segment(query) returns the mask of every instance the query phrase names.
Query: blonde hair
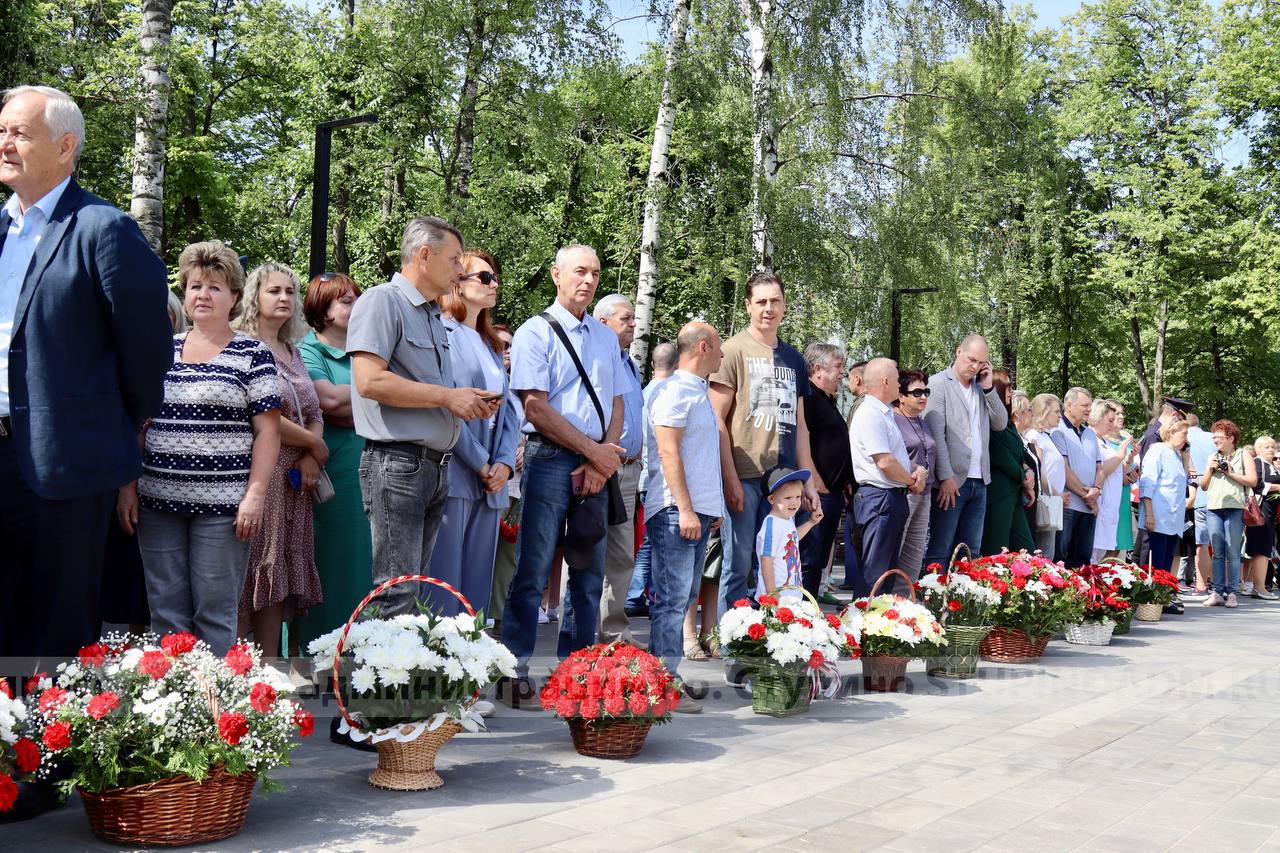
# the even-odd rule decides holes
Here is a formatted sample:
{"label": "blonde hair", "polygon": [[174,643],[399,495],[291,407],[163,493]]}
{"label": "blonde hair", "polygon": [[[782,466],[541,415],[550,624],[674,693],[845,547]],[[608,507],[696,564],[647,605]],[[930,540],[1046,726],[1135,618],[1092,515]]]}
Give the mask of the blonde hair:
{"label": "blonde hair", "polygon": [[1011,414],[1018,414],[1032,410],[1032,403],[1028,394],[1022,390],[1015,390],[1012,395],[1011,402]]}
{"label": "blonde hair", "polygon": [[1277,443],[1275,439],[1269,435],[1259,435],[1259,437],[1254,441],[1253,446],[1255,452],[1259,452],[1260,445],[1261,445],[1265,442],[1269,442],[1273,444]]}
{"label": "blonde hair", "polygon": [[236,328],[255,338],[261,339],[259,325],[260,303],[260,291],[272,274],[282,274],[289,278],[295,289],[294,309],[293,314],[279,329],[278,340],[292,352],[295,344],[306,334],[307,328],[302,309],[303,296],[300,278],[292,269],[284,265],[271,262],[267,262],[257,267],[249,273],[245,286],[245,301],[248,308],[235,325]]}
{"label": "blonde hair", "polygon": [[1174,433],[1180,430],[1186,432],[1189,428],[1189,424],[1184,420],[1180,419],[1176,419],[1161,425],[1158,431],[1160,440],[1167,443]]}
{"label": "blonde hair", "polygon": [[179,259],[179,284],[184,300],[187,285],[192,273],[198,271],[215,274],[220,277],[227,286],[234,299],[228,318],[233,321],[241,314],[245,288],[245,275],[238,256],[230,248],[220,241],[215,240],[189,244],[181,253]]}
{"label": "blonde hair", "polygon": [[1061,412],[1061,403],[1056,395],[1049,393],[1041,393],[1031,400],[1032,422],[1033,428],[1040,430],[1051,429],[1057,425],[1056,423],[1050,424],[1045,423],[1046,419],[1051,411],[1056,408],[1060,418]]}
{"label": "blonde hair", "polygon": [[1089,419],[1090,425],[1096,424],[1109,413],[1115,413],[1117,410],[1117,405],[1114,401],[1100,398],[1095,400],[1091,406]]}
{"label": "blonde hair", "polygon": [[172,290],[168,290],[168,312],[172,327],[175,334],[181,333],[187,330],[188,325],[184,310],[183,302]]}

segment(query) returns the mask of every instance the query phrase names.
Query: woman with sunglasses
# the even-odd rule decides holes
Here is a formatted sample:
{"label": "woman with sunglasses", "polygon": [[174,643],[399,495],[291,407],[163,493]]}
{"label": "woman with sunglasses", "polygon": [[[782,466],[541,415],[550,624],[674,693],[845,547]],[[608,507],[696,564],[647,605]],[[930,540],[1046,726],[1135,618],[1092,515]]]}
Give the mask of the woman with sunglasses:
{"label": "woman with sunglasses", "polygon": [[929,502],[935,478],[936,444],[931,432],[921,418],[929,399],[928,377],[919,370],[903,370],[899,372],[900,395],[895,407],[895,420],[903,438],[911,463],[923,467],[927,473],[924,491],[920,495],[908,494],[908,517],[904,528],[903,539],[897,566],[914,579],[919,577],[929,533],[930,509]]}
{"label": "woman with sunglasses", "polygon": [[[499,281],[497,260],[481,249],[468,249],[463,256],[464,273],[454,291],[441,299],[454,377],[460,387],[483,388],[504,402],[491,418],[463,422],[450,465],[449,494],[430,565],[431,575],[456,587],[477,610],[486,607],[490,597],[500,520],[509,502],[507,483],[515,468],[515,455],[520,425],[516,408],[512,404],[502,354],[502,342],[493,327],[491,314],[496,304]],[[423,595],[436,611],[452,616],[462,610],[456,598],[438,587],[424,588]]]}
{"label": "woman with sunglasses", "polygon": [[[1027,472],[1024,466],[1025,445],[1011,416],[1005,429],[990,433],[989,450],[991,462],[991,480],[987,490],[987,503],[982,545],[982,555],[997,554],[1004,548],[1011,550],[1033,549],[1034,542],[1023,505],[1024,487]],[[1012,392],[1010,377],[1006,370],[997,370],[993,372],[995,388],[1007,411],[1011,410]]]}

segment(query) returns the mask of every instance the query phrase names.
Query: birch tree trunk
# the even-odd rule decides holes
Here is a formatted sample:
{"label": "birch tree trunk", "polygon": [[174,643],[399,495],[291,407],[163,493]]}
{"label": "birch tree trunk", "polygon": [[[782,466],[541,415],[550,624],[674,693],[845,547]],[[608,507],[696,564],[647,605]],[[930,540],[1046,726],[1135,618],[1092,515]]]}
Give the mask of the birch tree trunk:
{"label": "birch tree trunk", "polygon": [[647,181],[635,309],[636,330],[630,353],[643,371],[648,359],[658,281],[658,248],[663,187],[667,172],[669,146],[676,113],[674,85],[678,62],[683,50],[689,22],[691,0],[675,0],[664,65],[664,76],[654,133]]}
{"label": "birch tree trunk", "polygon": [[775,0],[741,0],[749,31],[752,77],[753,163],[750,209],[754,268],[758,270],[772,270],[772,250],[767,209],[769,193],[775,181],[778,169],[776,131],[772,110],[773,78],[772,50],[773,18],[776,11]]}
{"label": "birch tree trunk", "polygon": [[171,37],[173,0],[143,0],[140,39],[142,61],[139,71],[141,102],[135,120],[135,141],[130,214],[138,223],[151,248],[157,253],[161,251],[164,228],[164,182],[167,140],[167,117],[171,83],[165,54]]}

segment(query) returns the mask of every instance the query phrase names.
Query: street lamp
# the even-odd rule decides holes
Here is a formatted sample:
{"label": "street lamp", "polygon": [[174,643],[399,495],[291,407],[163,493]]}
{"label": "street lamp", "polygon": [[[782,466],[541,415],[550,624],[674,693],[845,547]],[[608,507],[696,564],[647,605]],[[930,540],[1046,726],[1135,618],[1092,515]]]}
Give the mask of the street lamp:
{"label": "street lamp", "polygon": [[331,138],[333,129],[367,123],[375,123],[379,120],[373,113],[359,116],[320,122],[315,127],[313,195],[309,265],[309,279],[324,272],[327,264],[328,216],[330,185]]}
{"label": "street lamp", "polygon": [[891,300],[891,333],[889,351],[889,357],[896,362],[900,359],[900,336],[901,314],[900,297],[904,294],[918,294],[938,292],[939,288],[935,287],[923,287],[921,288],[897,288],[892,291]]}

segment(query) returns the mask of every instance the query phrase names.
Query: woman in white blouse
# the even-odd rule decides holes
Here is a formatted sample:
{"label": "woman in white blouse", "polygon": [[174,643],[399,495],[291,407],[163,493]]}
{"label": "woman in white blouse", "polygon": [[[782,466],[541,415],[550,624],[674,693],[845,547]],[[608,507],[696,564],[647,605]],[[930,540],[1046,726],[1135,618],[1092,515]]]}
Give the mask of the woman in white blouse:
{"label": "woman in white blouse", "polygon": [[[1065,489],[1065,465],[1063,456],[1049,437],[1049,433],[1061,420],[1061,403],[1054,394],[1038,394],[1032,401],[1031,410],[1032,428],[1024,437],[1034,445],[1039,455],[1041,495],[1062,495],[1065,508],[1069,499]],[[1057,531],[1052,529],[1034,529],[1033,534],[1037,548],[1047,558],[1054,559]]]}
{"label": "woman in white blouse", "polygon": [[[463,422],[449,467],[449,493],[444,516],[431,557],[430,575],[454,585],[477,610],[489,603],[500,518],[509,503],[507,483],[513,472],[520,424],[516,409],[511,403],[502,354],[503,344],[493,328],[491,313],[496,303],[499,281],[497,261],[485,251],[470,249],[463,254],[464,272],[453,292],[441,299],[453,373],[459,387],[483,388],[504,400],[493,417]],[[422,595],[437,612],[454,615],[461,609],[455,597],[437,587],[422,589]]]}

